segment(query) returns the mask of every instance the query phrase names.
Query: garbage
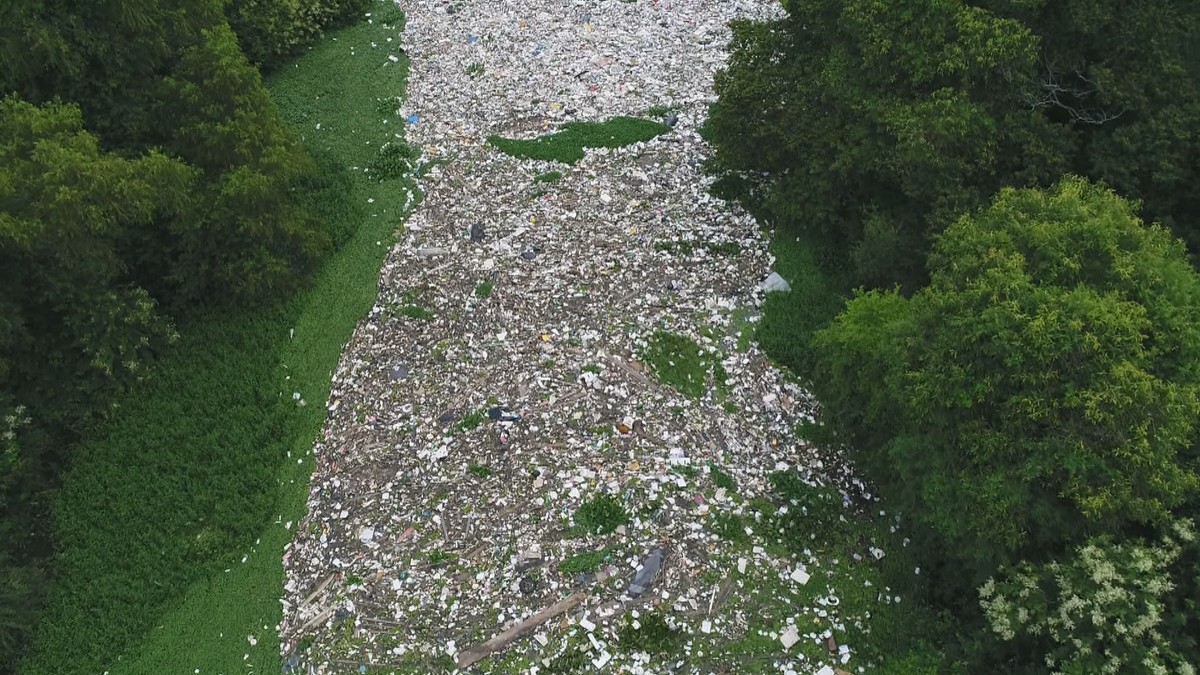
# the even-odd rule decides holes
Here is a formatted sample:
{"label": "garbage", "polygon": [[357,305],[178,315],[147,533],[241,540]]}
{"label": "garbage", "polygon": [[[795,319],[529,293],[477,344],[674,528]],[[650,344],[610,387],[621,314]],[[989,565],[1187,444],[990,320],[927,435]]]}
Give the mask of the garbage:
{"label": "garbage", "polygon": [[663,549],[655,547],[641,563],[628,590],[631,597],[636,597],[644,593],[657,575],[661,567],[665,557]]}
{"label": "garbage", "polygon": [[493,406],[487,410],[487,415],[489,419],[507,422],[515,422],[521,419],[520,414],[507,408],[497,406]]}
{"label": "garbage", "polygon": [[[375,307],[356,327],[332,376],[327,420],[305,462],[314,466],[305,518],[289,531],[280,646],[312,643],[294,663],[296,672],[342,672],[362,664],[429,663],[450,654],[462,670],[515,644],[541,664],[562,654],[569,630],[592,636],[588,657],[595,669],[638,672],[627,650],[612,649],[627,612],[660,611],[680,632],[712,640],[745,635],[746,621],[725,598],[761,583],[786,583],[798,564],[825,580],[825,568],[754,544],[741,549],[713,533],[714,522],[731,513],[758,531],[746,508],[771,493],[770,473],[782,467],[849,491],[837,462],[818,463],[817,451],[793,435],[816,407],[753,343],[737,339],[757,318],[756,282],[770,274],[769,244],[754,217],[710,195],[703,165],[710,151],[697,131],[712,100],[712,74],[725,65],[729,20],[777,18],[784,10],[773,0],[560,4],[518,0],[501,4],[400,0],[408,27],[392,35],[411,58],[408,98],[400,104],[404,142],[422,151],[419,202],[383,262]],[[528,140],[552,133],[568,122],[598,122],[625,115],[661,120],[674,130],[652,140],[623,147],[589,149],[576,164],[510,157],[486,142],[489,135]],[[726,377],[719,387],[710,372],[702,398],[686,396],[644,361],[648,340],[659,330],[687,337],[720,363]],[[600,494],[612,495],[612,527],[593,535],[573,529],[580,506]],[[795,607],[797,620],[845,621],[836,605],[815,603],[822,589]],[[777,654],[781,672],[815,670],[795,646]],[[712,485],[708,464],[720,465],[736,487]],[[576,552],[604,553],[603,558],[564,565]],[[320,133],[339,133],[329,121]]]}
{"label": "garbage", "polygon": [[766,293],[777,292],[790,292],[791,288],[789,283],[781,276],[775,272],[771,272],[761,285],[761,289]]}
{"label": "garbage", "polygon": [[788,627],[780,637],[780,640],[785,650],[790,650],[800,639],[798,631],[794,625]]}

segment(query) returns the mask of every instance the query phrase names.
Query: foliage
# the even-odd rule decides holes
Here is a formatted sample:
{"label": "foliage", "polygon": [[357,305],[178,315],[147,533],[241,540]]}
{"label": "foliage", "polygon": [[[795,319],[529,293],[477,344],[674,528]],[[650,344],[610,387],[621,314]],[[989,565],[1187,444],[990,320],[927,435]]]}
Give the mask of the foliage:
{"label": "foliage", "polygon": [[574,515],[575,528],[580,535],[601,535],[613,533],[618,527],[629,523],[629,515],[626,511],[620,499],[614,495],[601,493],[582,503]]}
{"label": "foliage", "polygon": [[735,479],[715,463],[711,462],[708,465],[710,477],[713,483],[716,487],[725,489],[730,493],[737,493],[737,484]]}
{"label": "foliage", "polygon": [[266,70],[272,70],[317,42],[326,28],[335,28],[347,25],[360,18],[373,4],[371,0],[232,0],[225,8],[225,13],[243,51],[251,62]]}
{"label": "foliage", "polygon": [[1200,138],[1193,132],[1200,124],[1200,60],[1195,51],[1196,36],[1200,34],[1200,6],[1195,3],[1129,3],[1118,0],[1091,0],[1067,3],[984,0],[976,4],[999,15],[1021,21],[1040,41],[1039,58],[1024,99],[1055,124],[1059,134],[1072,138],[1071,166],[1093,180],[1102,181],[1121,195],[1140,201],[1144,220],[1164,223],[1187,242],[1192,253],[1200,252],[1200,183],[1197,179]]}
{"label": "foliage", "polygon": [[1048,186],[1068,169],[1107,182],[1146,202],[1148,214],[1189,231],[1187,214],[1197,214],[1197,137],[1192,132],[1200,119],[1199,64],[1192,47],[1200,19],[1200,7],[1192,3],[1123,3],[1118,0],[1087,0],[1082,2],[921,0],[899,3],[876,0],[796,0],[785,3],[787,18],[765,23],[735,22],[729,67],[715,78],[718,99],[706,129],[717,151],[711,168],[723,178],[714,186],[719,195],[740,199],[765,222],[793,236],[802,236],[827,275],[851,271],[850,286],[885,288],[899,282],[910,293],[925,282],[921,263],[933,237],[961,215],[980,207],[1001,187]]}
{"label": "foliage", "polygon": [[574,122],[564,124],[558,132],[545,136],[527,140],[508,139],[494,135],[487,140],[503,153],[519,158],[546,160],[572,164],[584,158],[584,148],[617,148],[649,140],[669,131],[670,127],[658,122],[630,117],[615,117],[603,122]]}
{"label": "foliage", "polygon": [[1181,247],[1163,228],[1142,226],[1128,201],[1079,179],[1065,179],[1051,191],[1005,189],[986,212],[961,219],[939,238],[930,259],[931,284],[908,300],[894,292],[861,292],[814,342],[820,355],[814,387],[835,438],[852,448],[858,463],[910,514],[932,527],[955,550],[981,564],[1055,552],[1089,534],[1118,533],[1163,523],[1197,491],[1195,444],[1200,376],[1200,279],[1188,264]]}
{"label": "foliage", "polygon": [[1036,62],[1036,41],[1022,25],[958,3],[927,0],[900,4],[870,0],[811,0],[786,3],[788,18],[769,23],[735,23],[729,68],[714,81],[720,99],[711,112],[707,130],[717,151],[713,168],[725,177],[716,187],[721,195],[742,199],[768,223],[804,237],[827,272],[853,266],[855,284],[887,285],[898,280],[915,285],[922,281],[921,259],[926,231],[937,231],[1005,184],[1048,178],[1062,170],[1058,149],[1063,145],[1037,113],[1019,102],[1025,76]]}
{"label": "foliage", "polygon": [[1181,520],[1158,545],[1145,545],[1135,541],[1115,542],[1108,537],[1091,540],[1076,549],[1066,562],[1052,561],[1038,565],[1023,563],[1011,569],[1002,569],[999,581],[990,578],[980,589],[981,603],[993,630],[1003,641],[1031,641],[1056,675],[1100,673],[1146,675],[1162,673],[1195,674],[1195,669],[1185,656],[1178,653],[1162,631],[1165,608],[1163,598],[1173,587],[1168,569],[1180,558],[1181,545],[1195,541],[1194,526]]}
{"label": "foliage", "polygon": [[417,161],[420,156],[420,150],[405,143],[389,141],[383,145],[369,167],[371,174],[381,181],[402,177],[413,172]]}
{"label": "foliage", "polygon": [[310,158],[283,123],[258,74],[239,51],[234,36],[226,26],[204,31],[204,41],[186,50],[173,74],[162,81],[162,115],[175,121],[166,145],[212,179],[204,215],[174,222],[168,230],[175,249],[170,277],[179,295],[193,300],[223,296],[260,302],[291,295],[332,249],[330,239],[291,189],[316,169]]}
{"label": "foliage", "polygon": [[126,233],[188,210],[194,173],[181,163],[158,152],[131,159],[100,151],[97,139],[83,130],[79,108],[60,104],[38,107],[11,97],[0,101],[0,288],[16,290],[0,295],[4,318],[0,328],[0,392],[29,407],[29,414],[39,426],[51,423],[76,429],[101,404],[140,378],[146,363],[176,337],[173,329],[144,290],[128,282],[120,249]]}
{"label": "foliage", "polygon": [[563,560],[559,565],[559,569],[563,574],[570,575],[595,572],[607,560],[612,557],[612,549],[606,548],[595,551],[583,551]]}
{"label": "foliage", "polygon": [[651,654],[667,654],[674,650],[685,635],[679,630],[669,625],[661,612],[648,612],[637,617],[627,616],[618,631],[618,640],[621,647],[626,650]]}
{"label": "foliage", "polygon": [[[368,62],[344,58],[345,47],[384,40],[384,27],[366,23],[339,33],[339,41],[323,43],[270,84],[284,119],[310,130],[309,118],[324,119],[358,129],[358,134],[316,139],[322,174],[308,178],[325,190],[308,196],[327,208],[325,226],[348,237],[345,247],[323,267],[314,286],[276,306],[191,313],[179,321],[180,343],[149,369],[153,376],[136,385],[104,423],[89,431],[55,501],[55,529],[61,551],[52,568],[55,579],[48,608],[22,668],[23,674],[111,672],[115,675],[234,671],[279,672],[279,641],[269,630],[282,620],[278,596],[284,550],[305,511],[312,444],[326,415],[323,405],[293,406],[290,392],[299,391],[311,402],[325,401],[342,344],[376,298],[378,271],[395,229],[402,220],[409,182],[385,192],[361,172],[347,173],[345,166],[364,166],[374,148],[396,132],[368,104],[380,95],[403,92],[405,63],[383,71]],[[248,645],[246,635],[257,635],[258,645]]]}

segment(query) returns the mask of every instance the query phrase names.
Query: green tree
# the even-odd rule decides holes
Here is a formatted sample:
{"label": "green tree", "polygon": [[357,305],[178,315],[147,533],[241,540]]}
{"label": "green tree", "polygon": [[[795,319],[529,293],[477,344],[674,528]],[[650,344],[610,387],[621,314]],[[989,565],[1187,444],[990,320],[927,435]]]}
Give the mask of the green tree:
{"label": "green tree", "polygon": [[87,411],[139,377],[146,360],[174,334],[145,291],[128,283],[118,244],[128,231],[189,211],[196,174],[179,161],[155,152],[133,159],[101,152],[96,138],[83,130],[81,112],[74,106],[55,104],[38,107],[11,97],[0,101],[0,290],[4,318],[0,326],[0,390],[11,394],[15,401],[28,406],[34,420],[74,427],[88,415]]}
{"label": "green tree", "polygon": [[298,53],[321,38],[324,29],[346,24],[361,16],[370,5],[370,0],[233,0],[225,7],[229,23],[237,37],[242,49],[250,61],[268,70],[278,67],[285,59]]}
{"label": "green tree", "polygon": [[1195,442],[1200,408],[1200,276],[1189,266],[1182,245],[1159,226],[1143,226],[1130,203],[1104,189],[1071,177],[1048,191],[1006,189],[981,214],[961,218],[938,238],[929,260],[930,285],[907,299],[895,291],[860,293],[814,341],[819,356],[813,386],[833,436],[848,446],[859,463],[907,513],[931,527],[948,547],[985,573],[999,563],[1053,554],[1091,534],[1120,534],[1159,526],[1196,494],[1200,482]]}
{"label": "green tree", "polygon": [[164,124],[171,120],[170,132],[161,139],[165,147],[202,169],[209,180],[204,214],[169,222],[172,266],[169,275],[176,293],[189,300],[228,296],[251,302],[287,296],[306,280],[331,249],[331,238],[292,189],[317,169],[299,141],[284,126],[258,72],[245,60],[230,29],[224,25],[204,32],[204,42],[184,51],[177,69],[162,81],[158,115]]}
{"label": "green tree", "polygon": [[1200,231],[1195,227],[1200,210],[1200,184],[1196,173],[1200,163],[1200,53],[1200,4],[1193,2],[1124,2],[1120,0],[1072,0],[1064,2],[1045,0],[983,0],[973,3],[1024,24],[1040,39],[1039,57],[1027,101],[1074,138],[1073,166],[1089,178],[1103,181],[1122,195],[1142,202],[1142,218],[1161,222],[1187,241],[1193,254],[1200,251]]}
{"label": "green tree", "polygon": [[1200,17],[1200,3],[1130,3],[1119,0],[912,0],[790,0],[784,20],[735,24],[729,66],[714,81],[719,97],[709,123],[719,195],[740,199],[767,223],[798,235],[820,252],[826,273],[843,277],[844,285],[884,288],[900,282],[909,293],[925,281],[921,264],[934,236],[963,213],[983,206],[1001,187],[1048,187],[1066,170],[1103,181],[1146,204],[1146,213],[1200,246],[1188,227],[1200,210],[1200,133],[1200,52],[1196,48]]}
{"label": "green tree", "polygon": [[1037,40],[1022,24],[955,1],[927,0],[899,3],[882,0],[798,0],[786,3],[788,17],[771,23],[735,23],[729,67],[715,78],[719,98],[708,123],[716,152],[713,167],[726,178],[717,185],[723,195],[742,199],[769,224],[799,234],[820,252],[824,269],[836,275],[851,267],[848,283],[885,286],[898,281],[914,288],[923,281],[922,261],[928,233],[939,231],[962,213],[977,207],[1004,185],[1048,182],[1067,168],[1062,159],[1067,141],[1023,100],[1025,83],[1037,60]]}
{"label": "green tree", "polygon": [[101,151],[97,139],[83,130],[82,114],[77,106],[55,104],[39,107],[11,97],[0,100],[0,510],[5,516],[0,523],[0,668],[11,662],[23,644],[43,594],[39,563],[45,549],[46,507],[41,496],[67,457],[61,448],[94,416],[102,414],[112,397],[143,376],[148,362],[172,340],[175,332],[146,291],[129,282],[119,249],[126,232],[189,210],[196,173],[180,162],[157,152],[130,159]]}

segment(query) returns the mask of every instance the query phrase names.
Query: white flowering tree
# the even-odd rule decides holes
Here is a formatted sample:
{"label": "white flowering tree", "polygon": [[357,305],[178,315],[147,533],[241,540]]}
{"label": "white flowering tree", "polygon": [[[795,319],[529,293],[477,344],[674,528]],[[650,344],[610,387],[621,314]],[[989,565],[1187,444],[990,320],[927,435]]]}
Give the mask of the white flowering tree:
{"label": "white flowering tree", "polygon": [[1066,675],[1120,674],[1125,675],[1194,675],[1195,668],[1177,653],[1163,631],[1165,597],[1173,588],[1169,569],[1180,557],[1182,546],[1195,540],[1194,524],[1189,521],[1177,521],[1168,535],[1155,545],[1132,542],[1115,543],[1109,538],[1093,539],[1077,549],[1067,562],[1053,561],[1038,565],[1026,563],[1001,570],[999,578],[989,579],[978,591],[991,630],[1002,640],[1042,643],[1041,650],[1052,673]]}

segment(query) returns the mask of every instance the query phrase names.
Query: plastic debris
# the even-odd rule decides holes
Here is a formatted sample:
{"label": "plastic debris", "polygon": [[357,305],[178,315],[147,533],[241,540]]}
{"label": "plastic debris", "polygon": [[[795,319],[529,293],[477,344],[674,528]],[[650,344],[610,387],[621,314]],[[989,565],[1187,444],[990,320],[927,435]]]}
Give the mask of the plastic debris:
{"label": "plastic debris", "polygon": [[791,288],[790,284],[781,276],[775,272],[771,272],[761,284],[762,290],[767,293],[774,292],[790,292]]}
{"label": "plastic debris", "polygon": [[644,593],[657,575],[661,567],[665,557],[663,549],[655,547],[640,565],[629,587],[629,593],[632,597],[636,597]]}

